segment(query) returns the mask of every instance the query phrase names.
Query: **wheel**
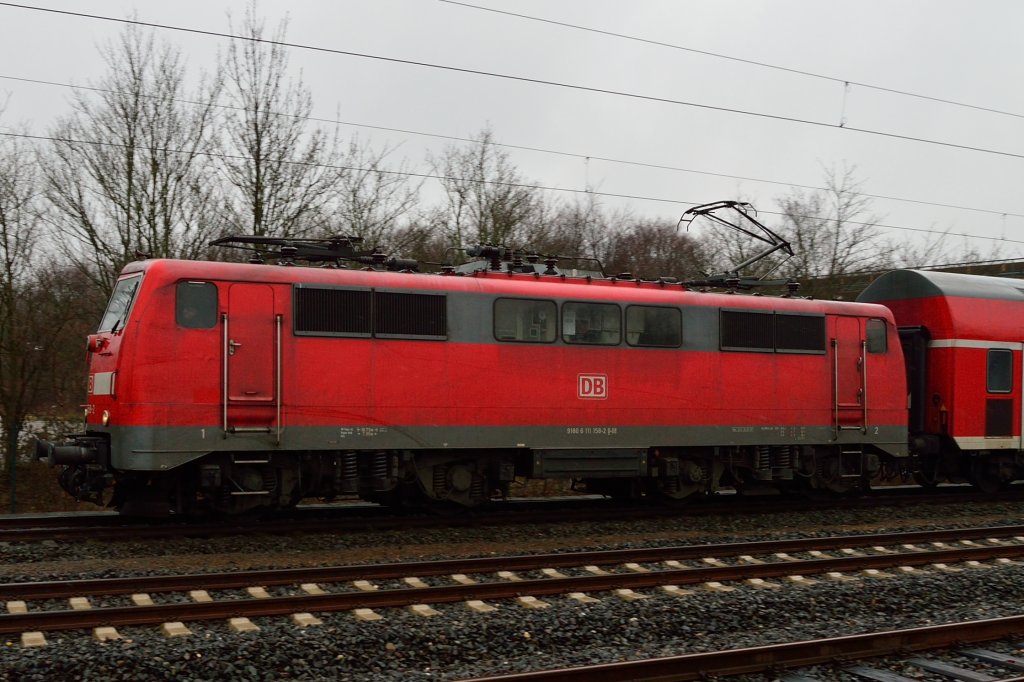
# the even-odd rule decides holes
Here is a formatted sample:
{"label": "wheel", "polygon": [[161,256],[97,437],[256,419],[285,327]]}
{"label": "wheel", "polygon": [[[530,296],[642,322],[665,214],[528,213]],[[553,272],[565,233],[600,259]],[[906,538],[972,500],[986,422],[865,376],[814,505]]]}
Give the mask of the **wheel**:
{"label": "wheel", "polygon": [[654,492],[657,497],[664,500],[672,502],[678,502],[703,493],[705,486],[703,482],[695,483],[685,480],[680,476],[661,479],[657,481]]}
{"label": "wheel", "polygon": [[994,494],[1006,488],[1009,482],[1001,476],[1000,468],[998,462],[991,461],[986,459],[977,459],[970,463],[968,479],[971,484],[985,494]]}

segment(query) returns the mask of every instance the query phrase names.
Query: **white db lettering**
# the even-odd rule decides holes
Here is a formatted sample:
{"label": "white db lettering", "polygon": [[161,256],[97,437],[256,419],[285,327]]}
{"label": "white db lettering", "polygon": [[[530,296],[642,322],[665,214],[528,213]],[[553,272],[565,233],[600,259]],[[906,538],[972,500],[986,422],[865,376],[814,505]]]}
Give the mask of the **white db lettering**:
{"label": "white db lettering", "polygon": [[599,374],[582,374],[578,376],[578,397],[581,399],[607,399],[607,376]]}

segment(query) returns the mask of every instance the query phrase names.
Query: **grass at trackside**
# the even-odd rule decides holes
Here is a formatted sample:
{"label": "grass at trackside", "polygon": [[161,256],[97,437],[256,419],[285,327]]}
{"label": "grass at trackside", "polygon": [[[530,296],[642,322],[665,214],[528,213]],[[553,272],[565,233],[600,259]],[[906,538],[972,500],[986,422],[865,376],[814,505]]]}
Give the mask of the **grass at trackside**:
{"label": "grass at trackside", "polygon": [[[57,470],[40,463],[19,464],[15,486],[16,492],[16,513],[30,513],[72,511],[95,511],[101,509],[95,505],[76,502],[60,488],[57,482]],[[0,514],[8,514],[11,510],[10,487],[10,473],[5,469],[0,480]]]}

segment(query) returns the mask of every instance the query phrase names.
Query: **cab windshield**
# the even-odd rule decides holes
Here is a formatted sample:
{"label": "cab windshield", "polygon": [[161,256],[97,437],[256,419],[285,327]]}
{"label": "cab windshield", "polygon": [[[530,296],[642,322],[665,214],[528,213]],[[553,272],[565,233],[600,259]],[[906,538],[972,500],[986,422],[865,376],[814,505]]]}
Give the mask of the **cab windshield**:
{"label": "cab windshield", "polygon": [[115,332],[124,326],[142,278],[141,274],[119,280],[116,284],[110,300],[97,330],[99,332]]}

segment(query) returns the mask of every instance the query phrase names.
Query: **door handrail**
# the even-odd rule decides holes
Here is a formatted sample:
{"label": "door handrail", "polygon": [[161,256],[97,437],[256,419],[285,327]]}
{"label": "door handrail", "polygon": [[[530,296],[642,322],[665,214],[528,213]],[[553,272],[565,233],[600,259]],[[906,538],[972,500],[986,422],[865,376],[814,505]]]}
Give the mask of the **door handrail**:
{"label": "door handrail", "polygon": [[222,354],[223,360],[222,402],[223,408],[223,437],[227,438],[229,432],[228,421],[228,376],[229,350],[228,317],[227,313],[222,313],[223,331],[223,350]]}
{"label": "door handrail", "polygon": [[867,364],[868,360],[867,347],[867,339],[861,339],[861,364],[862,388],[863,418],[862,433],[868,433],[868,371]]}
{"label": "door handrail", "polygon": [[840,421],[839,378],[839,351],[837,338],[831,338],[832,353],[833,373],[833,395],[834,435],[834,440],[839,440],[841,428]]}
{"label": "door handrail", "polygon": [[282,412],[282,325],[283,316],[277,313],[276,318],[276,424],[276,443],[279,447],[281,443],[282,426],[281,422]]}

